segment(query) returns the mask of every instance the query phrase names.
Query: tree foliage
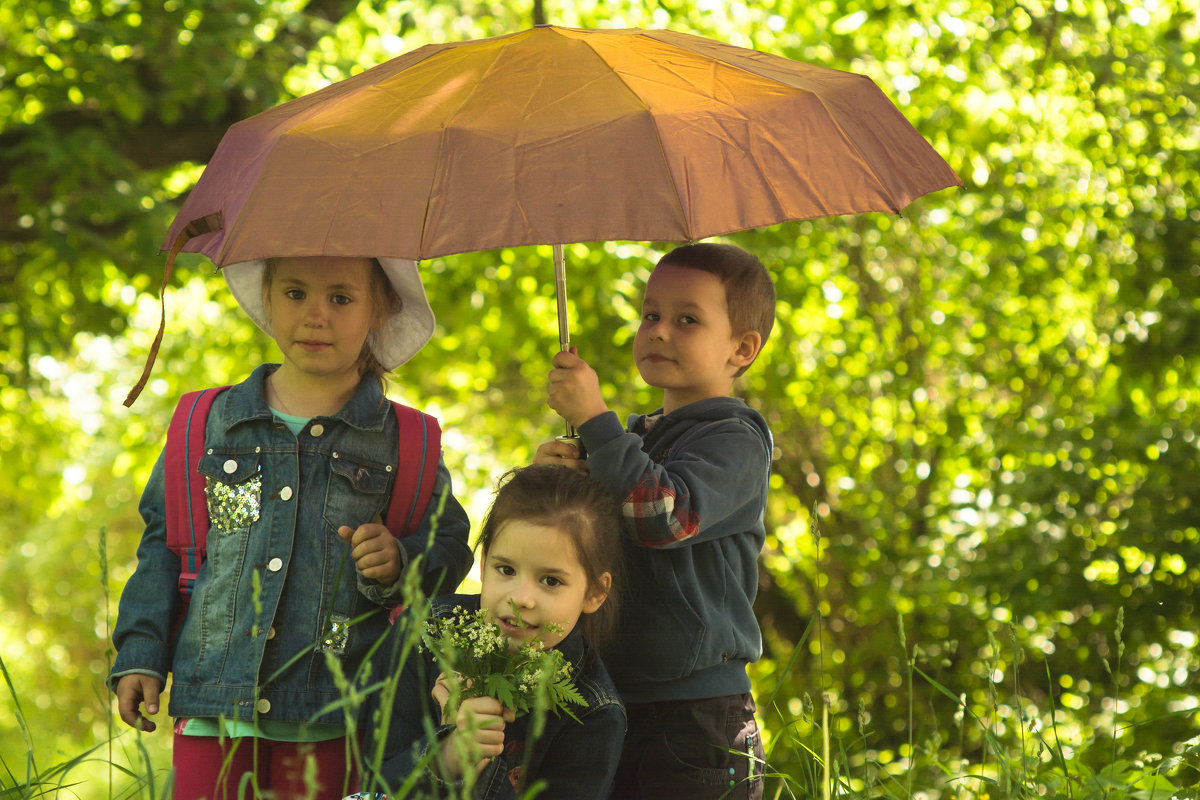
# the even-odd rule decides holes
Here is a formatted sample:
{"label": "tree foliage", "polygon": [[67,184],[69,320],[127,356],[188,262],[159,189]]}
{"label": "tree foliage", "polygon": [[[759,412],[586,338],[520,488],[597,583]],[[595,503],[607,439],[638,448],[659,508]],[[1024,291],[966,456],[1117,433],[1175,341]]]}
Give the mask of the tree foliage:
{"label": "tree foliage", "polygon": [[[579,2],[572,5],[405,2],[0,0],[0,520],[10,535],[0,568],[4,659],[62,748],[103,734],[106,627],[141,533],[135,505],[174,400],[185,389],[238,379],[272,352],[200,258],[184,258],[167,294],[167,338],[151,387],[130,411],[118,403],[136,377],[157,323],[161,235],[226,128],[237,120],[425,43],[519,31],[541,13],[552,23],[588,27],[667,27],[872,76],[967,183],[916,201],[901,216],[867,215],[791,224],[729,237],[760,255],[776,277],[781,300],[775,337],[739,390],[770,419],[778,445],[759,607],[768,649],[754,676],[775,700],[762,712],[772,733],[804,713],[803,695],[834,694],[838,731],[850,734],[856,706],[882,752],[944,727],[955,708],[931,686],[905,686],[904,665],[914,662],[983,716],[1001,694],[997,725],[1018,726],[1057,708],[1065,733],[1167,754],[1197,726],[1196,594],[1200,565],[1197,410],[1200,394],[1200,110],[1200,6],[1193,0],[1125,4],[1067,0],[825,0],[815,3]],[[549,247],[439,258],[422,266],[439,326],[434,342],[397,374],[392,393],[438,411],[447,429],[450,465],[462,492],[479,492],[558,428],[544,404],[544,379],[556,341]],[[636,380],[628,354],[643,281],[661,242],[568,246],[574,341],[599,371],[613,408],[648,409],[657,399]]]}

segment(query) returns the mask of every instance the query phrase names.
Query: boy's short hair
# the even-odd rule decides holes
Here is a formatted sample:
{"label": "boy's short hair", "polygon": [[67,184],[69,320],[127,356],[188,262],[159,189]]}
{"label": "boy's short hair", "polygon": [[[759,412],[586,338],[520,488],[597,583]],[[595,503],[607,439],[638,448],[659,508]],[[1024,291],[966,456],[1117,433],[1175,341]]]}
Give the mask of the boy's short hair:
{"label": "boy's short hair", "polygon": [[762,262],[753,254],[737,246],[717,243],[701,243],[680,246],[665,254],[656,266],[670,265],[700,270],[717,276],[725,289],[728,316],[734,333],[739,334],[752,330],[759,333],[763,346],[769,338],[775,319],[776,294],[773,280]]}

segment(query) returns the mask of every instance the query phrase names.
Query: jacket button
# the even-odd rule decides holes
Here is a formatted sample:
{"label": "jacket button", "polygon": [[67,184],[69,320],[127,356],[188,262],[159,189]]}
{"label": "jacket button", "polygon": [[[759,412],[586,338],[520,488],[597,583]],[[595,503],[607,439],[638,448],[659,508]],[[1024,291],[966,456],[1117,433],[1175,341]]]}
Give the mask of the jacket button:
{"label": "jacket button", "polygon": [[268,569],[272,572],[278,572],[282,567],[283,563],[281,558],[276,557],[272,558],[268,564]]}
{"label": "jacket button", "polygon": [[270,640],[274,639],[276,635],[276,630],[273,626],[269,628],[266,637],[269,641]]}
{"label": "jacket button", "polygon": [[280,495],[281,500],[286,501],[290,500],[293,495],[293,489],[289,486],[284,486],[280,491]]}
{"label": "jacket button", "polygon": [[311,426],[310,430],[310,434],[314,437],[318,437],[322,435],[324,431],[323,424],[318,423]]}
{"label": "jacket button", "polygon": [[264,698],[259,700],[256,705],[256,710],[261,714],[265,714],[269,712],[271,708],[271,704],[270,701]]}
{"label": "jacket button", "polygon": [[232,474],[236,471],[238,466],[236,460],[230,459],[223,463],[223,469],[226,474]]}

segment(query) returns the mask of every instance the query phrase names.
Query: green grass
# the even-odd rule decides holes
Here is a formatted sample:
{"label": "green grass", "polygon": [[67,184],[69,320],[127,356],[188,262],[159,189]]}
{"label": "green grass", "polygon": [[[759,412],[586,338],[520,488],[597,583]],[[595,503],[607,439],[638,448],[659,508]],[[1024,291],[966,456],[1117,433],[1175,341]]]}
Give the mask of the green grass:
{"label": "green grass", "polygon": [[[834,723],[848,712],[833,694],[801,698],[799,715],[770,688],[757,687],[767,735],[767,763],[763,766],[766,798],[956,798],[960,800],[1008,800],[1059,797],[1075,800],[1145,800],[1200,797],[1200,741],[1181,742],[1173,754],[1127,753],[1120,742],[1123,728],[1090,742],[1066,742],[1053,713],[1015,726],[997,724],[1000,695],[983,716],[970,709],[959,692],[938,682],[911,656],[905,660],[907,685],[925,683],[943,697],[952,714],[936,729],[918,738],[909,727],[906,742],[893,752],[872,747],[875,735],[860,711],[848,737]],[[26,716],[20,693],[0,658],[9,704],[24,744],[24,752],[0,754],[0,798],[168,798],[171,772],[156,761],[144,735],[127,729],[71,757],[44,763],[34,755],[39,751],[37,733]],[[343,707],[350,720],[362,700],[364,688],[347,677]],[[973,730],[984,744],[972,752],[965,744]],[[389,690],[385,675],[366,689],[370,691]],[[378,758],[380,754],[359,754],[365,762]],[[1104,765],[1099,769],[1087,766],[1098,760]],[[1131,725],[1154,725],[1151,719]]]}
{"label": "green grass", "polygon": [[[765,766],[765,798],[955,798],[959,800],[1011,800],[1056,797],[1084,800],[1162,800],[1200,797],[1200,740],[1181,741],[1171,754],[1127,753],[1121,743],[1126,727],[1155,724],[1151,719],[1116,727],[1109,736],[1087,741],[1068,741],[1053,712],[1026,719],[1019,725],[1000,724],[999,705],[1015,700],[997,692],[983,715],[971,710],[960,692],[937,681],[920,665],[915,645],[904,659],[904,680],[910,698],[916,685],[925,684],[943,698],[950,713],[938,728],[920,736],[909,726],[895,752],[873,747],[876,736],[860,709],[851,726],[834,724],[850,713],[834,694],[800,698],[798,715],[790,712],[797,704],[780,696],[779,687],[758,687],[762,722],[766,723],[767,757]],[[45,763],[38,759],[37,733],[26,716],[20,693],[0,658],[8,698],[25,752],[0,755],[0,798],[168,798],[171,771],[154,761],[146,736],[127,729],[71,757]],[[352,721],[366,691],[395,691],[387,676],[378,676],[374,681],[343,677],[345,714]],[[780,675],[780,686],[799,660],[804,641],[800,642]],[[361,761],[372,762],[381,754],[358,754]],[[967,747],[971,738],[982,740],[982,747]],[[399,790],[395,797],[414,796]],[[1112,667],[1115,680],[1121,666]],[[1043,676],[1049,686],[1054,676]]]}
{"label": "green grass", "polygon": [[[1035,710],[1019,690],[1026,678],[1043,681],[1050,697],[1055,675],[1021,676],[1022,657],[1015,633],[1004,647],[992,637],[990,653],[1007,652],[1011,673],[1003,686],[988,680],[988,703],[974,709],[966,700],[966,687],[948,687],[932,676],[919,642],[909,642],[902,616],[898,620],[899,684],[908,704],[896,711],[905,721],[886,737],[872,728],[872,720],[861,706],[854,712],[832,691],[788,697],[786,687],[797,684],[805,653],[816,652],[815,667],[807,685],[823,688],[831,683],[820,648],[822,619],[816,616],[782,663],[773,664],[773,684],[755,686],[768,757],[755,771],[764,775],[764,798],[808,798],[956,800],[1031,800],[1048,797],[1075,800],[1167,800],[1171,798],[1200,798],[1200,736],[1176,743],[1170,753],[1129,752],[1127,734],[1141,726],[1153,726],[1162,720],[1119,722],[1116,714],[1107,733],[1090,737],[1058,708]],[[0,656],[7,703],[16,728],[17,751],[0,753],[0,798],[165,798],[171,795],[172,775],[164,749],[170,737],[169,724],[149,736],[129,729],[115,717],[114,703],[108,702],[107,738],[72,755],[49,759],[37,754],[50,751],[27,715],[20,690]],[[342,675],[339,662],[330,658],[343,693],[339,704],[350,731],[356,730],[358,709],[369,692],[382,692],[385,698],[396,691],[396,676]],[[1118,612],[1115,635],[1118,644],[1112,664],[1105,662],[1111,682],[1111,706],[1119,707],[1123,655],[1123,616]],[[913,709],[918,690],[941,701],[935,710],[936,727],[918,731]],[[406,594],[410,608],[429,608],[410,570]],[[381,752],[352,754],[359,764],[379,764]],[[102,531],[100,553],[102,579],[107,587],[106,544]],[[392,788],[394,799],[416,796],[408,784]],[[414,635],[402,647],[405,657],[418,643]],[[995,674],[996,664],[984,663],[981,672]]]}
{"label": "green grass", "polygon": [[[1171,754],[1130,753],[1122,743],[1130,729],[1162,721],[1150,720],[1115,725],[1106,737],[1068,737],[1060,727],[1061,711],[1051,710],[1035,716],[1020,714],[1016,725],[1002,722],[1001,704],[1024,708],[1021,697],[1005,697],[996,689],[983,715],[972,710],[962,694],[941,683],[919,664],[919,646],[908,649],[901,619],[898,641],[904,652],[904,683],[909,701],[902,745],[893,750],[873,748],[875,736],[861,708],[852,725],[835,726],[830,719],[846,713],[833,694],[823,694],[818,702],[804,695],[797,715],[780,707],[773,692],[765,704],[769,735],[767,798],[902,798],[974,800],[1030,800],[1049,797],[1076,800],[1158,800],[1200,797],[1200,736],[1176,744]],[[913,725],[912,700],[917,686],[930,687],[950,713],[945,725],[918,737]],[[1117,688],[1122,648],[1118,648],[1117,665],[1109,671]],[[1012,682],[1014,694],[1022,683],[1014,667]],[[1047,688],[1055,684],[1048,669],[1044,677]],[[1114,688],[1113,705],[1119,700],[1119,691]],[[852,735],[835,732],[849,728]]]}

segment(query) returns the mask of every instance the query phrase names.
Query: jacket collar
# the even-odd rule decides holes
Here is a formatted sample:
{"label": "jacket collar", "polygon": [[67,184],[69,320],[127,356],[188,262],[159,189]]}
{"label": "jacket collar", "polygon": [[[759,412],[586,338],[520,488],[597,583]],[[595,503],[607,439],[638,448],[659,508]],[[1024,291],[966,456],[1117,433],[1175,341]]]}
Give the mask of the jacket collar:
{"label": "jacket collar", "polygon": [[[228,392],[228,400],[224,410],[223,419],[227,431],[242,423],[254,420],[270,420],[273,416],[265,398],[265,380],[278,368],[279,364],[262,364],[256,368],[246,380],[231,387]],[[364,431],[382,431],[389,408],[388,402],[375,379],[363,379],[359,384],[353,396],[338,412],[328,417]]]}
{"label": "jacket collar", "polygon": [[571,665],[571,681],[576,682],[583,669],[585,660],[585,650],[586,640],[583,635],[578,623],[556,647]]}

